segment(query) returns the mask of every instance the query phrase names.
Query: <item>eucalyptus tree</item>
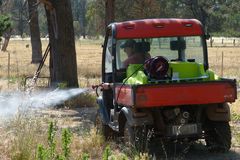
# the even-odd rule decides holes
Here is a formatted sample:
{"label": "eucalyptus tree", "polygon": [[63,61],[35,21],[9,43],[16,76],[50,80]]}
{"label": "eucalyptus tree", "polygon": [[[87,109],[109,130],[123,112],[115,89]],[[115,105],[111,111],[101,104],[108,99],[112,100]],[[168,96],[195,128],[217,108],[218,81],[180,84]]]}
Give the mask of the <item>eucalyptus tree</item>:
{"label": "eucalyptus tree", "polygon": [[75,44],[73,24],[73,19],[71,5],[71,0],[57,0],[52,2],[52,6],[46,7],[46,12],[48,24],[48,28],[50,44],[51,48],[50,53],[50,69],[51,85],[54,86],[63,83],[67,85],[67,87],[78,87],[77,69],[76,56]]}
{"label": "eucalyptus tree", "polygon": [[31,39],[32,53],[32,63],[39,63],[41,61],[42,57],[42,46],[40,38],[40,34],[39,25],[38,17],[37,0],[28,0],[29,19],[29,23]]}
{"label": "eucalyptus tree", "polygon": [[78,22],[80,27],[80,34],[84,39],[86,36],[86,29],[87,23],[86,19],[87,9],[87,0],[73,0],[71,1],[72,3],[72,10],[74,18],[74,20]]}

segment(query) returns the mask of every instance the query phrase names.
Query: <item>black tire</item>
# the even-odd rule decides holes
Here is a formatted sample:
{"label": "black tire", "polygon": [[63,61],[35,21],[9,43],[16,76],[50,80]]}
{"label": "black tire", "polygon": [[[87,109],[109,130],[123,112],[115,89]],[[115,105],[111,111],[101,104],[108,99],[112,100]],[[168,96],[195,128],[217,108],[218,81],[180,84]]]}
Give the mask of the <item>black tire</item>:
{"label": "black tire", "polygon": [[208,121],[208,123],[205,132],[205,137],[206,145],[209,151],[212,152],[227,152],[230,150],[231,146],[231,131],[230,127],[229,122],[220,122]]}
{"label": "black tire", "polygon": [[146,151],[148,145],[147,134],[147,130],[145,126],[140,126],[134,127],[129,125],[128,122],[126,122],[124,128],[124,142],[126,146],[133,148],[137,149],[136,150],[141,152]]}
{"label": "black tire", "polygon": [[95,118],[95,125],[97,134],[99,134],[103,135],[103,136],[105,140],[109,140],[113,138],[114,134],[114,132],[108,125],[104,124],[99,112],[100,111],[98,111]]}

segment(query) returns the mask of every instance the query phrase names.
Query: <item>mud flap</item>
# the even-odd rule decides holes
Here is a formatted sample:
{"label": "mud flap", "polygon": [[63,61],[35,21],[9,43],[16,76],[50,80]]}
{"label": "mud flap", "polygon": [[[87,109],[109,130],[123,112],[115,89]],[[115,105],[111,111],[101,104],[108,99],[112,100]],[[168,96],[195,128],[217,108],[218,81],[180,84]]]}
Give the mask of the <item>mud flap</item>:
{"label": "mud flap", "polygon": [[231,120],[230,117],[230,109],[228,104],[226,103],[222,103],[224,104],[216,104],[208,105],[206,109],[206,113],[209,120],[213,121],[217,121],[228,122]]}
{"label": "mud flap", "polygon": [[98,111],[102,120],[103,124],[107,125],[109,122],[109,117],[106,106],[105,107],[104,102],[102,98],[103,97],[98,97],[97,99],[97,103],[99,106],[99,107]]}

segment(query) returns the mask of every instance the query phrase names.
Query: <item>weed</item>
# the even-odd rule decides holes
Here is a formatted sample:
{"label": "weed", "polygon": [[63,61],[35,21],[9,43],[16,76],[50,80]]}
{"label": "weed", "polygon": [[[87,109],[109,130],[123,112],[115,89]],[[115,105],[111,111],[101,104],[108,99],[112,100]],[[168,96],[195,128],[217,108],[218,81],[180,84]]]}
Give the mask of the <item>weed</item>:
{"label": "weed", "polygon": [[41,145],[38,145],[37,150],[37,160],[48,160],[48,154],[46,149],[44,149],[43,145],[39,144]]}
{"label": "weed", "polygon": [[70,150],[71,138],[71,134],[69,130],[65,128],[64,130],[63,128],[62,137],[62,148],[64,157],[67,159],[70,157]]}
{"label": "weed", "polygon": [[71,135],[70,131],[67,129],[63,129],[62,134],[62,154],[57,154],[56,151],[56,142],[55,137],[57,129],[56,124],[56,123],[51,122],[49,123],[48,136],[48,147],[46,148],[42,147],[44,146],[40,144],[38,145],[37,154],[37,160],[53,159],[62,160],[68,160],[70,156],[70,151]]}
{"label": "weed", "polygon": [[240,121],[240,114],[236,113],[237,112],[232,111],[231,116],[231,120],[235,122],[238,121]]}
{"label": "weed", "polygon": [[48,149],[49,153],[49,156],[52,160],[55,156],[56,142],[54,138],[55,138],[56,130],[57,132],[56,123],[55,124],[52,122],[50,122],[48,132],[48,139],[49,151]]}
{"label": "weed", "polygon": [[68,84],[67,82],[61,82],[63,83],[58,83],[57,86],[59,89],[63,89],[67,88]]}
{"label": "weed", "polygon": [[111,155],[112,153],[110,148],[109,145],[105,148],[105,149],[103,153],[103,155],[102,159],[104,160],[108,160],[108,159]]}
{"label": "weed", "polygon": [[86,153],[85,152],[82,156],[81,160],[88,160],[90,158],[88,154]]}

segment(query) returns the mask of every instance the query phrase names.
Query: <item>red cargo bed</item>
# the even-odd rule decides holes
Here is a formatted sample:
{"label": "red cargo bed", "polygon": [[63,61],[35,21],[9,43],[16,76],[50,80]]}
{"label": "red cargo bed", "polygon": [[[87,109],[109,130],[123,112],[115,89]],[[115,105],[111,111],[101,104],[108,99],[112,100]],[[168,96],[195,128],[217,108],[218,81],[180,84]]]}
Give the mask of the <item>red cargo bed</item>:
{"label": "red cargo bed", "polygon": [[118,104],[128,106],[133,106],[141,108],[152,107],[170,106],[183,105],[206,104],[215,103],[234,102],[237,97],[236,82],[235,80],[230,80],[226,79],[226,80],[206,82],[195,82],[175,83],[159,84],[137,85],[127,85],[117,84],[115,87],[115,99]]}

